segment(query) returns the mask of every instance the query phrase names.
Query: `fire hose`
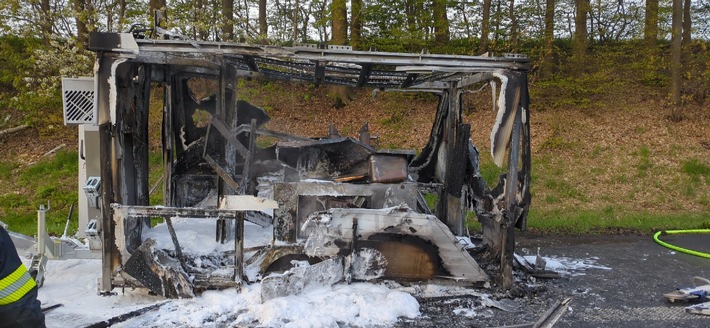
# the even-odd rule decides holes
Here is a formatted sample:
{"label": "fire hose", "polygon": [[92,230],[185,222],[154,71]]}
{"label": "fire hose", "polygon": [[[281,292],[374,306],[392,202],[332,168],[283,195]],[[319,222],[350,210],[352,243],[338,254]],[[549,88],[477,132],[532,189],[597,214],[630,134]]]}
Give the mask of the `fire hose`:
{"label": "fire hose", "polygon": [[710,258],[710,254],[690,249],[685,248],[660,240],[659,236],[667,234],[687,234],[706,233],[710,233],[710,229],[689,229],[687,230],[665,230],[659,231],[654,234],[653,239],[659,244],[667,248],[680,252],[692,255],[706,258]]}

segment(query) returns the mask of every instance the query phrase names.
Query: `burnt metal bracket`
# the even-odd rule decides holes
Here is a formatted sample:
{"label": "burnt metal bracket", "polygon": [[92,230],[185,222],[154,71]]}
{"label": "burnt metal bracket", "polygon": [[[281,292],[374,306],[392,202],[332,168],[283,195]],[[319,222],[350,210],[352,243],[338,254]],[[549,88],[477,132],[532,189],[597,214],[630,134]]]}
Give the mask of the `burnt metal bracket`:
{"label": "burnt metal bracket", "polygon": [[372,64],[363,64],[362,67],[360,74],[358,78],[357,87],[362,87],[366,85],[369,79],[372,72],[373,66]]}
{"label": "burnt metal bracket", "polygon": [[235,147],[237,151],[243,158],[247,158],[249,155],[249,150],[241,144],[233,134],[229,130],[225,124],[216,116],[212,116],[206,135],[206,140],[203,153],[203,156],[213,169],[228,186],[234,190],[238,190],[240,177],[234,176],[226,171],[219,162],[219,158],[215,157],[214,153],[210,151],[210,136],[222,136],[222,138]]}
{"label": "burnt metal bracket", "polygon": [[314,79],[315,84],[318,85],[323,82],[323,81],[325,77],[325,66],[320,62],[316,62],[315,66]]}

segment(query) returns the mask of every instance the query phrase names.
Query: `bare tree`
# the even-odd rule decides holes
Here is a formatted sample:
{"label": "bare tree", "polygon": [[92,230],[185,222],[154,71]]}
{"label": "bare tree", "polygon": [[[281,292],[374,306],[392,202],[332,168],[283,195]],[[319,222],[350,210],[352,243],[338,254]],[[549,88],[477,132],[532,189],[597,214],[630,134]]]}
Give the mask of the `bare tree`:
{"label": "bare tree", "polygon": [[345,45],[347,41],[347,26],[346,17],[347,15],[346,0],[333,0],[331,6],[332,36],[331,43],[338,45]]}
{"label": "bare tree", "polygon": [[681,104],[681,41],[682,19],[683,15],[682,6],[682,0],[673,0],[672,11],[672,33],[671,50],[672,54],[671,59],[671,99],[673,104],[678,108]]}
{"label": "bare tree", "polygon": [[234,0],[222,0],[222,39],[225,41],[234,39]]}
{"label": "bare tree", "polygon": [[417,24],[417,19],[418,11],[417,0],[406,0],[404,6],[405,4],[405,12],[407,24],[407,29],[410,35],[416,35],[418,27]]}
{"label": "bare tree", "polygon": [[[165,22],[167,17],[166,12],[166,0],[150,0],[149,3],[149,7],[151,20],[153,20],[156,11],[160,11],[161,13],[162,21],[160,25],[161,27],[165,27]],[[155,22],[157,26],[159,22]]]}
{"label": "bare tree", "polygon": [[691,5],[691,0],[685,0],[683,7],[683,13],[682,36],[682,47],[686,47],[690,45],[691,39],[691,17],[690,13]]}
{"label": "bare tree", "polygon": [[544,62],[542,70],[542,74],[543,78],[549,78],[552,76],[554,64],[553,46],[554,36],[554,20],[555,4],[555,0],[546,0],[545,17],[544,40]]}
{"label": "bare tree", "polygon": [[447,16],[447,12],[446,0],[433,0],[434,32],[435,30],[435,43],[438,45],[446,45],[450,40],[450,36],[449,21]]}
{"label": "bare tree", "polygon": [[573,42],[573,50],[576,61],[581,63],[586,55],[588,42],[587,27],[587,18],[590,6],[589,0],[575,0],[576,7],[575,30]]}
{"label": "bare tree", "polygon": [[119,30],[123,30],[125,26],[126,18],[127,4],[126,0],[118,0],[119,9],[118,20],[118,26]]}
{"label": "bare tree", "polygon": [[483,54],[488,51],[488,46],[490,30],[490,18],[491,0],[483,0],[483,8],[481,24],[481,33],[479,53]]}
{"label": "bare tree", "polygon": [[361,34],[362,26],[363,4],[363,0],[351,0],[351,20],[350,25],[351,45],[354,49],[359,50],[362,46]]}
{"label": "bare tree", "polygon": [[45,44],[49,44],[50,37],[52,34],[52,28],[53,24],[50,4],[50,0],[40,0],[40,20],[41,34],[44,40]]}
{"label": "bare tree", "polygon": [[647,50],[651,53],[655,53],[656,44],[658,35],[658,12],[659,4],[658,0],[646,0],[645,7],[644,34],[644,39],[646,44]]}
{"label": "bare tree", "polygon": [[510,39],[510,48],[512,52],[517,52],[518,32],[518,24],[515,12],[515,0],[510,0],[509,11],[509,17],[511,22]]}
{"label": "bare tree", "polygon": [[85,0],[73,0],[73,7],[75,18],[77,30],[77,40],[79,48],[85,49],[88,44],[88,32],[87,21],[86,4]]}
{"label": "bare tree", "polygon": [[259,7],[258,11],[259,29],[259,33],[261,38],[266,39],[268,36],[268,30],[266,10],[266,0],[259,0],[258,5]]}
{"label": "bare tree", "polygon": [[299,8],[299,0],[294,0],[293,17],[293,34],[292,39],[295,44],[298,40],[298,28]]}

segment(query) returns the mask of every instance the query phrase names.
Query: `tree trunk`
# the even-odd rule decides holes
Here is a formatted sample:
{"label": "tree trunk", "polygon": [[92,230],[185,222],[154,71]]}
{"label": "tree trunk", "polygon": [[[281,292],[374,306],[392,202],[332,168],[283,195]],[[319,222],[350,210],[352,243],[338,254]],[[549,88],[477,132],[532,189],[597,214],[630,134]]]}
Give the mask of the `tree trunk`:
{"label": "tree trunk", "polygon": [[[197,21],[204,21],[207,16],[209,11],[207,7],[207,0],[194,0],[196,22]],[[194,24],[197,25],[197,39],[202,40],[207,40],[209,36],[209,31],[206,26],[206,24]]]}
{"label": "tree trunk", "polygon": [[501,19],[502,21],[501,13],[502,15],[501,6],[501,2],[504,0],[497,0],[496,2],[496,6],[494,18],[495,25],[493,31],[493,35],[494,45],[498,45],[499,32],[501,31],[500,27]]}
{"label": "tree trunk", "polygon": [[126,17],[127,4],[126,0],[119,0],[119,7],[117,31],[123,31],[127,29],[125,29]]}
{"label": "tree trunk", "polygon": [[448,19],[446,10],[447,8],[446,4],[446,0],[433,0],[433,9],[435,37],[435,45],[442,46],[447,44],[450,40],[449,20]]}
{"label": "tree trunk", "polygon": [[298,29],[299,9],[299,1],[295,0],[294,4],[293,15],[293,40],[292,38],[294,45],[298,40]]}
{"label": "tree trunk", "polygon": [[[587,35],[588,40],[594,40],[595,38],[595,34],[598,30],[595,30],[594,20],[595,22],[594,15],[595,17],[593,10],[591,6],[591,0],[586,0],[588,6],[587,9],[587,16],[589,19],[589,24],[587,27],[588,34]],[[597,0],[597,8],[598,8],[600,12],[602,10],[598,7],[601,7],[600,0]],[[600,30],[600,38],[600,40],[602,36]]]}
{"label": "tree trunk", "polygon": [[222,41],[230,41],[234,39],[234,0],[222,0],[222,16],[223,20],[222,25]]}
{"label": "tree trunk", "polygon": [[575,29],[573,44],[573,51],[576,61],[581,64],[586,55],[587,47],[587,17],[589,10],[589,0],[575,0],[576,6]]}
{"label": "tree trunk", "polygon": [[423,41],[430,40],[430,33],[431,31],[429,23],[430,23],[430,20],[426,20],[422,17],[425,12],[425,2],[428,0],[416,0],[416,9],[415,13],[416,21],[416,25],[418,34],[415,34],[415,38],[416,37]]}
{"label": "tree trunk", "polygon": [[[348,26],[346,20],[347,15],[346,0],[333,0],[331,7],[332,15],[331,17],[332,21],[332,35],[331,44],[336,45],[345,45],[347,42],[347,30]],[[349,87],[342,85],[331,85],[329,88],[329,93],[334,101],[333,108],[342,108],[343,104],[347,103],[352,99],[351,95],[352,91]]]}
{"label": "tree trunk", "polygon": [[483,0],[483,9],[481,25],[481,31],[480,46],[479,53],[482,54],[488,51],[488,39],[490,32],[490,16],[491,0]]}
{"label": "tree trunk", "polygon": [[465,27],[466,35],[467,42],[472,42],[473,37],[471,28],[471,24],[466,13],[466,3],[462,3],[461,2],[460,7],[456,8],[461,12],[462,19]]}
{"label": "tree trunk", "polygon": [[150,21],[154,21],[155,17],[155,12],[160,10],[161,14],[161,18],[162,17],[160,22],[153,22],[157,25],[155,26],[166,27],[165,23],[167,18],[165,4],[166,6],[166,0],[150,0],[149,2],[150,16]]}
{"label": "tree trunk", "polygon": [[671,63],[671,71],[672,75],[671,84],[671,96],[673,104],[678,108],[681,104],[681,41],[682,19],[683,14],[682,7],[682,0],[673,0],[672,7],[672,35],[671,50],[672,54]]}
{"label": "tree trunk", "polygon": [[553,46],[554,38],[554,20],[555,0],[546,0],[545,18],[544,41],[544,62],[542,72],[543,78],[551,78],[552,76],[554,65],[554,56],[553,52],[554,50]]}
{"label": "tree trunk", "polygon": [[691,39],[691,17],[690,13],[691,5],[691,0],[685,0],[683,7],[683,13],[682,36],[682,47],[686,47],[690,45]]}
{"label": "tree trunk", "polygon": [[331,44],[338,45],[345,45],[347,41],[347,26],[346,17],[347,13],[346,4],[346,0],[333,0],[331,6],[332,34]]}
{"label": "tree trunk", "polygon": [[259,0],[258,6],[259,6],[258,12],[259,28],[260,38],[265,39],[267,39],[268,35],[268,28],[266,10],[266,0]]}
{"label": "tree trunk", "polygon": [[658,33],[658,12],[659,0],[646,0],[645,9],[644,34],[644,38],[647,49],[650,53],[655,53],[656,49],[656,45]]}
{"label": "tree trunk", "polygon": [[363,2],[362,0],[351,0],[351,24],[350,28],[351,42],[351,46],[356,50],[361,50],[362,45],[361,34],[362,24]]}
{"label": "tree trunk", "polygon": [[299,42],[305,43],[309,42],[308,41],[308,28],[310,21],[309,17],[313,16],[312,15],[312,7],[307,7],[305,6],[300,9],[301,11],[301,28],[299,32],[301,41]]}
{"label": "tree trunk", "polygon": [[510,0],[509,15],[510,20],[511,20],[510,43],[510,48],[513,53],[517,52],[517,41],[518,34],[517,30],[518,28],[517,24],[517,19],[515,13],[515,0]]}
{"label": "tree trunk", "polygon": [[[416,35],[417,29],[416,19],[417,17],[417,11],[416,0],[406,0],[405,5],[405,12],[407,24],[407,28],[410,36]],[[353,1],[351,0],[351,5]],[[362,0],[357,0],[360,1]]]}
{"label": "tree trunk", "polygon": [[77,41],[79,49],[85,49],[88,44],[88,29],[86,20],[87,18],[86,8],[84,0],[73,0],[75,18],[77,29]]}
{"label": "tree trunk", "polygon": [[40,5],[40,9],[41,11],[40,16],[41,20],[40,25],[41,23],[41,33],[45,44],[49,46],[50,38],[52,34],[52,23],[50,1],[48,0],[41,0]]}

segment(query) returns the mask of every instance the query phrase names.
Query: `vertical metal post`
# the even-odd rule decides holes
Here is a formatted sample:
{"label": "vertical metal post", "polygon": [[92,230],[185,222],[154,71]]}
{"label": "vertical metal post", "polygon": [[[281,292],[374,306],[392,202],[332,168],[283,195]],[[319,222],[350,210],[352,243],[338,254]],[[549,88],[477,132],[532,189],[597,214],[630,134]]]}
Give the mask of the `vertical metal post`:
{"label": "vertical metal post", "polygon": [[[150,99],[151,73],[151,65],[142,64],[139,68],[139,84],[140,88],[138,88],[135,101],[136,115],[135,121],[136,125],[134,134],[133,149],[135,162],[136,180],[136,205],[149,205],[150,201],[149,162],[149,121]],[[150,226],[150,218],[144,216],[141,220],[140,230]]]}
{"label": "vertical metal post", "polygon": [[243,211],[239,211],[236,217],[236,221],[234,225],[235,242],[234,277],[234,281],[241,282],[244,274],[243,258],[244,226],[244,219],[245,215]]}
{"label": "vertical metal post", "polygon": [[460,90],[453,87],[448,90],[449,96],[449,101],[447,118],[446,123],[446,133],[445,179],[444,177],[445,187],[443,193],[444,197],[440,200],[441,204],[444,208],[445,217],[442,219],[452,231],[457,236],[463,235],[465,231],[463,210],[461,200],[461,191],[463,184],[461,177],[463,173],[456,168],[462,168],[467,158],[464,156],[466,148],[462,148],[461,133],[465,133],[465,131],[460,131],[461,116],[460,103]]}
{"label": "vertical metal post", "polygon": [[242,183],[240,187],[240,194],[246,194],[253,195],[256,188],[255,184],[251,183],[251,167],[254,160],[256,149],[256,135],[257,123],[256,119],[252,119],[250,123],[250,132],[248,144],[247,146],[249,151],[248,156],[244,162]]}
{"label": "vertical metal post", "polygon": [[520,153],[520,130],[522,110],[520,106],[520,89],[516,90],[515,101],[512,108],[515,110],[515,115],[512,134],[510,144],[510,150],[508,158],[508,170],[505,188],[506,212],[506,216],[503,221],[502,233],[501,268],[502,287],[506,289],[511,289],[513,282],[512,271],[515,240],[514,228],[517,217],[517,205],[516,196],[518,188],[518,165]]}
{"label": "vertical metal post", "polygon": [[111,123],[106,123],[99,126],[100,148],[101,178],[102,183],[101,194],[102,200],[101,204],[102,218],[100,222],[100,226],[102,247],[102,273],[99,286],[99,292],[103,294],[110,293],[113,288],[112,284],[113,264],[114,259],[113,254],[115,243],[115,230],[114,223],[111,212],[110,205],[113,200],[112,165],[112,146]]}
{"label": "vertical metal post", "polygon": [[176,80],[172,72],[169,72],[168,83],[164,87],[163,129],[162,134],[163,160],[163,175],[165,178],[163,185],[164,195],[164,206],[173,206],[172,187],[172,174],[173,152],[174,143],[173,140],[174,133],[173,128],[173,120],[172,99],[173,87]]}
{"label": "vertical metal post", "polygon": [[[219,79],[219,90],[217,102],[218,106],[217,112],[219,117],[224,119],[225,124],[229,127],[230,132],[233,136],[238,126],[238,120],[236,106],[237,102],[236,81],[236,70],[234,66],[230,64],[222,57],[220,59],[221,67]],[[228,175],[236,176],[237,165],[240,155],[235,145],[225,141],[223,145],[224,153],[224,161],[225,165],[224,169]],[[220,236],[223,236],[221,242],[223,243],[232,238],[231,234],[235,229],[233,220],[218,219],[217,229]],[[220,189],[217,196],[230,195],[244,192],[244,186],[241,186],[236,190],[224,183],[218,183]]]}
{"label": "vertical metal post", "polygon": [[[226,107],[225,93],[226,93],[227,78],[226,65],[224,58],[220,55],[219,59],[221,67],[219,77],[215,112],[217,113],[217,117],[222,118],[226,124],[230,124]],[[218,217],[216,224],[216,239],[221,243],[225,243],[227,239],[228,233],[227,234],[228,225],[227,220]],[[233,173],[234,167],[230,165],[230,155],[237,152],[236,151],[230,152],[228,141],[222,145],[224,148],[224,159],[226,166],[224,169],[228,175]],[[218,180],[217,186],[218,200],[223,196],[233,192],[230,187],[219,178]],[[237,266],[236,259],[236,253],[235,256],[235,271]],[[234,227],[236,230],[236,225]]]}
{"label": "vertical metal post", "polygon": [[45,256],[46,248],[46,242],[45,238],[46,234],[46,210],[44,205],[40,205],[37,213],[38,217],[37,236],[37,250],[39,258]]}

